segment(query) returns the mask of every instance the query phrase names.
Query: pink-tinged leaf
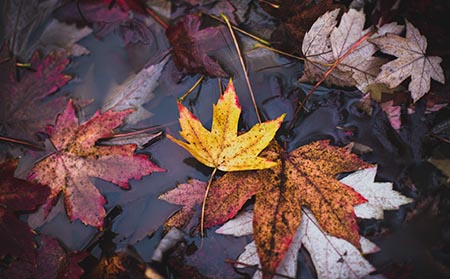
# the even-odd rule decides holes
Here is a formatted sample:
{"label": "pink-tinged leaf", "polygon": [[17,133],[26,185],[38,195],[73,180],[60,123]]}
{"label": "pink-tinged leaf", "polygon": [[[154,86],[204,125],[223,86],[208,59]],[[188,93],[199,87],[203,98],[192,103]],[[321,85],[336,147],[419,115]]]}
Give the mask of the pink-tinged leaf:
{"label": "pink-tinged leaf", "polygon": [[172,215],[167,221],[165,225],[168,227],[176,227],[181,228],[185,226],[191,220],[194,215],[196,211],[203,201],[204,196],[206,187],[206,182],[201,181],[194,179],[190,179],[188,183],[180,184],[175,189],[171,190],[164,194],[158,197],[161,199],[173,204],[184,206],[181,210]]}
{"label": "pink-tinged leaf", "polygon": [[16,218],[15,212],[33,211],[37,206],[45,202],[50,192],[48,188],[41,185],[35,184],[25,180],[14,178],[14,172],[18,162],[11,160],[0,163],[0,259],[7,255],[20,258],[31,263],[35,263],[35,256],[34,252],[35,244],[32,238],[34,234],[32,230],[24,223]]}
{"label": "pink-tinged leaf", "polygon": [[[66,99],[63,97],[57,97],[50,100],[46,98],[54,93],[72,78],[62,72],[69,62],[64,52],[52,52],[46,57],[42,59],[38,52],[35,52],[31,60],[31,64],[34,71],[27,70],[21,71],[20,80],[17,80],[15,66],[12,60],[0,64],[0,98],[3,102],[0,102],[0,133],[10,137],[33,141],[36,133],[41,131],[48,125],[54,122],[56,115],[63,110]],[[5,52],[7,48],[3,47],[4,51],[0,54],[0,58],[7,57]]]}
{"label": "pink-tinged leaf", "polygon": [[83,223],[94,226],[102,227],[104,218],[106,214],[103,206],[106,201],[88,177],[97,177],[113,183],[125,189],[129,188],[129,179],[140,179],[144,176],[152,173],[165,171],[149,161],[147,155],[135,154],[136,145],[132,144],[116,146],[95,146],[96,140],[113,136],[113,130],[122,124],[125,117],[130,114],[131,110],[115,112],[107,111],[102,114],[98,112],[89,120],[79,125],[71,101],[63,113],[58,116],[55,126],[49,129],[50,139],[57,151],[36,164],[29,175],[29,179],[35,180],[51,187],[51,195],[46,206],[50,206],[54,198],[62,191],[64,195],[66,210],[71,220],[80,219]]}
{"label": "pink-tinged leaf", "polygon": [[41,244],[38,252],[37,265],[21,260],[13,262],[9,268],[2,271],[0,275],[3,278],[17,279],[22,278],[35,278],[58,279],[62,278],[69,279],[78,279],[85,271],[77,264],[80,262],[87,256],[87,252],[66,252],[64,248],[59,244],[57,240],[47,236],[43,236],[41,239]]}

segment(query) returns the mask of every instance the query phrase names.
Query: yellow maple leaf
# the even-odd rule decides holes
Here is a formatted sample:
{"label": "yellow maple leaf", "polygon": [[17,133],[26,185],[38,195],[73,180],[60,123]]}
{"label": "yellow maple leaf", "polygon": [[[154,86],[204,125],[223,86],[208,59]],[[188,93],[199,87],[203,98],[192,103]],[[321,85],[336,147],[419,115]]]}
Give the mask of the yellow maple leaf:
{"label": "yellow maple leaf", "polygon": [[207,166],[224,171],[256,170],[269,168],[275,166],[277,163],[257,155],[270,143],[283,120],[286,114],[283,114],[276,119],[257,124],[244,134],[237,135],[238,122],[241,111],[241,107],[231,79],[230,80],[226,90],[213,108],[213,118],[211,132],[204,128],[199,120],[184,106],[180,102],[178,105],[180,116],[179,120],[182,130],[180,134],[187,142],[176,139],[170,135],[166,136],[171,140],[181,146],[189,152],[199,161]]}

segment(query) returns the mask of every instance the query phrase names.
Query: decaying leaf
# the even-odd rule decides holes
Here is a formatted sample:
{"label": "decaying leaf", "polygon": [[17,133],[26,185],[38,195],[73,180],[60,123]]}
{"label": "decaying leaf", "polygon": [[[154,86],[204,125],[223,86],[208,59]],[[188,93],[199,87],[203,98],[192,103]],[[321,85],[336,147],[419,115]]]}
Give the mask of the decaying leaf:
{"label": "decaying leaf", "polygon": [[184,207],[178,211],[167,220],[165,224],[168,227],[174,227],[181,228],[192,219],[196,211],[203,201],[204,193],[205,195],[206,182],[201,181],[194,179],[190,179],[187,183],[179,184],[176,188],[171,190],[166,193],[159,196],[159,198],[173,204],[180,205]]}
{"label": "decaying leaf", "polygon": [[[365,254],[378,252],[379,248],[364,237],[360,237],[359,241],[361,249],[360,251],[352,244],[347,241],[328,234],[319,226],[319,222],[308,208],[304,207],[301,223],[287,254],[277,269],[278,274],[295,277],[297,263],[296,256],[301,244],[307,249],[314,263],[318,277],[323,279],[344,278],[360,278],[375,270],[373,266],[361,255],[361,251]],[[347,184],[362,194],[367,196],[368,202],[355,206],[355,215],[361,218],[383,218],[382,211],[396,209],[401,205],[411,202],[412,200],[392,190],[392,183],[374,183],[376,167],[356,172],[339,181]],[[252,233],[251,219],[254,218],[252,212],[246,212],[238,214],[235,219],[228,221],[215,232],[237,236],[247,235]],[[245,247],[245,251],[240,255],[238,261],[252,265],[260,265],[260,259],[256,254],[256,247],[253,241]],[[253,278],[260,278],[260,273],[256,272]],[[296,250],[291,251],[292,247]]]}
{"label": "decaying leaf", "polygon": [[312,210],[322,228],[328,233],[337,237],[343,238],[359,248],[359,236],[353,207],[367,200],[348,186],[336,180],[335,175],[342,172],[348,172],[370,166],[351,154],[346,149],[329,146],[326,141],[319,141],[299,148],[289,153],[281,149],[276,143],[272,143],[260,156],[279,163],[275,166],[266,170],[235,172],[230,172],[212,183],[205,211],[205,228],[221,224],[234,217],[243,204],[255,194],[256,198],[254,209],[256,213],[253,221],[254,235],[263,269],[273,271],[277,268],[284,257],[301,221],[301,206],[307,206]]}
{"label": "decaying leaf", "polygon": [[[368,34],[372,38],[378,37],[387,33],[391,33],[398,34],[402,31],[403,27],[393,23],[382,26],[371,36],[372,28],[363,30],[365,19],[364,12],[351,9],[342,16],[339,26],[336,26],[339,10],[337,9],[326,13],[317,20],[306,34],[302,46],[303,53],[307,58],[304,74],[301,79],[304,81],[316,81],[321,79],[325,73],[335,61],[344,56],[359,40]],[[363,92],[367,91],[366,87],[374,81],[380,71],[380,66],[386,62],[386,60],[372,55],[377,52],[378,48],[367,40],[365,40],[346,57],[341,62],[331,73],[324,82],[340,86],[355,86]]]}
{"label": "decaying leaf", "polygon": [[[319,141],[301,147],[287,154],[278,149],[280,164],[264,173],[259,172],[261,187],[257,194],[254,208],[255,216],[253,222],[254,236],[263,269],[268,270],[276,270],[284,256],[300,224],[302,205],[310,208],[323,230],[331,235],[344,239],[360,249],[358,229],[353,207],[366,201],[366,199],[346,185],[339,182],[335,177],[338,173],[351,171],[370,166],[343,149],[330,146],[326,141]],[[271,277],[264,274],[264,278]]]}
{"label": "decaying leaf", "polygon": [[227,44],[221,38],[220,34],[224,30],[224,26],[214,27],[210,27],[200,30],[201,20],[198,15],[187,15],[181,19],[174,25],[170,26],[166,31],[167,37],[173,49],[172,51],[174,62],[179,71],[184,73],[193,74],[201,73],[201,74],[213,77],[227,77],[229,76],[216,61],[208,55],[208,51],[221,48]]}
{"label": "decaying leaf", "polygon": [[117,111],[131,109],[135,111],[125,119],[125,124],[133,125],[140,121],[151,117],[151,113],[146,110],[142,105],[150,101],[154,96],[153,91],[159,83],[159,79],[164,68],[168,60],[168,56],[162,62],[143,69],[137,74],[130,77],[120,85],[114,87],[109,93],[102,107],[102,112],[109,110]]}
{"label": "decaying leaf", "polygon": [[375,43],[382,52],[398,57],[395,60],[385,64],[381,68],[382,70],[376,79],[379,82],[387,84],[391,88],[396,87],[407,78],[411,76],[411,81],[409,85],[409,90],[415,103],[418,100],[430,90],[430,86],[431,78],[443,84],[445,83],[445,79],[443,71],[440,65],[442,58],[435,56],[426,56],[427,41],[425,37],[420,34],[419,30],[414,27],[410,22],[406,21],[406,37],[404,38],[394,34],[387,34],[381,37],[371,39],[371,42]]}
{"label": "decaying leaf", "polygon": [[272,1],[269,3],[277,3],[277,6],[273,6],[261,1],[261,6],[268,12],[276,17],[280,19],[280,24],[272,34],[271,39],[271,43],[275,48],[280,49],[292,54],[301,55],[301,50],[297,47],[302,44],[305,35],[307,31],[312,25],[317,18],[326,12],[344,6],[331,0],[326,0],[318,2],[312,0],[298,1],[292,0],[294,1]]}
{"label": "decaying leaf", "polygon": [[377,167],[365,169],[354,173],[340,180],[343,183],[350,186],[365,197],[369,202],[355,206],[355,213],[357,217],[369,219],[371,218],[380,219],[384,218],[383,210],[392,210],[399,209],[399,206],[413,202],[413,200],[400,194],[392,189],[393,185],[391,182],[380,183],[375,181]]}
{"label": "decaying leaf", "polygon": [[57,240],[47,236],[42,236],[36,264],[21,260],[13,262],[9,268],[0,272],[0,277],[5,278],[17,279],[22,278],[37,278],[58,279],[62,278],[71,279],[78,279],[85,272],[78,264],[89,254],[86,252],[66,252],[64,248],[59,244]]}
{"label": "decaying leaf", "polygon": [[58,116],[55,126],[49,128],[50,139],[56,151],[35,165],[29,175],[29,179],[38,181],[43,184],[51,186],[51,195],[46,206],[49,210],[55,197],[62,191],[64,195],[66,210],[71,220],[80,219],[83,223],[94,226],[102,227],[105,214],[103,206],[106,202],[104,198],[92,183],[89,177],[97,177],[111,182],[125,189],[129,188],[128,179],[138,179],[153,172],[165,171],[148,160],[148,155],[134,154],[137,145],[132,144],[117,146],[95,146],[96,141],[101,138],[111,137],[114,129],[123,123],[123,119],[130,114],[131,110],[117,112],[107,111],[102,114],[98,112],[89,120],[79,125],[70,100],[64,112]]}
{"label": "decaying leaf", "polygon": [[[12,60],[4,63],[0,64],[0,97],[2,101],[0,103],[0,133],[7,136],[20,139],[32,141],[36,140],[36,133],[43,130],[48,125],[53,123],[58,113],[62,111],[66,102],[65,97],[56,97],[49,100],[45,98],[55,93],[58,89],[66,84],[72,78],[63,72],[69,61],[64,52],[53,52],[43,59],[39,53],[35,52],[31,60],[32,68],[36,71],[24,71],[19,81],[16,78],[15,66]],[[5,57],[6,48],[4,48],[0,57]]]}
{"label": "decaying leaf", "polygon": [[14,177],[14,172],[17,166],[17,161],[13,160],[9,160],[0,163],[0,258],[7,256],[18,257],[28,262],[32,263],[36,263],[35,254],[33,250],[36,246],[32,238],[34,234],[32,230],[24,223],[17,218],[16,212],[27,212],[35,210],[38,206],[44,203],[50,193],[49,188],[42,185],[32,183],[28,181],[20,179]]}
{"label": "decaying leaf", "polygon": [[364,254],[376,253],[380,249],[374,244],[361,236],[360,243],[360,250],[347,241],[324,233],[317,224],[318,223],[314,216],[308,209],[304,209],[304,217],[300,227],[302,243],[309,252],[317,272],[318,278],[323,279],[345,278],[358,279],[364,277],[376,269],[361,255]]}
{"label": "decaying leaf", "polygon": [[247,132],[238,136],[237,131],[241,108],[231,79],[225,92],[214,107],[212,126],[211,132],[204,128],[199,120],[185,107],[180,102],[178,105],[180,116],[179,120],[182,130],[180,134],[187,142],[176,139],[170,135],[167,135],[169,139],[181,146],[188,151],[198,160],[205,165],[211,167],[224,171],[230,171],[260,169],[274,167],[276,163],[258,156],[258,155],[269,143],[275,135],[276,131],[280,126],[285,114],[282,115],[276,119],[255,125]]}

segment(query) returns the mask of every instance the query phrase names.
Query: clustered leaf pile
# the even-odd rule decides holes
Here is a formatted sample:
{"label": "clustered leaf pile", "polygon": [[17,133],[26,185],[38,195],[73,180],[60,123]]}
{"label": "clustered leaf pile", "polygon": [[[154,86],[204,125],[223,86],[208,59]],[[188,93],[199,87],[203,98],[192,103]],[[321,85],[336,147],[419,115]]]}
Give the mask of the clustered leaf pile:
{"label": "clustered leaf pile", "polygon": [[[158,198],[179,207],[165,222],[166,232],[173,227],[192,232],[222,225],[216,233],[236,236],[252,235],[252,240],[243,250],[235,267],[259,266],[253,277],[269,279],[278,274],[296,277],[298,249],[307,248],[319,278],[361,278],[377,270],[363,255],[377,252],[380,248],[359,233],[358,218],[382,220],[385,210],[394,210],[414,201],[394,190],[391,182],[376,182],[377,166],[362,160],[347,147],[336,146],[328,140],[317,140],[291,147],[287,144],[291,125],[285,121],[286,113],[253,125],[244,132],[240,114],[251,108],[241,105],[228,67],[210,52],[227,49],[230,40],[229,31],[216,17],[217,11],[233,15],[238,12],[230,1],[174,1],[189,11],[210,11],[218,25],[206,26],[205,15],[197,13],[184,14],[168,24],[154,11],[166,7],[170,16],[173,0],[155,7],[138,0],[31,1],[30,5],[20,1],[7,0],[1,6],[9,15],[1,20],[5,40],[0,52],[0,140],[10,143],[1,145],[0,178],[0,276],[11,278],[79,278],[84,272],[79,264],[89,253],[69,251],[58,239],[33,231],[18,215],[35,211],[40,207],[45,219],[59,199],[63,200],[66,214],[71,222],[78,220],[101,231],[109,224],[105,207],[107,200],[97,187],[95,177],[130,190],[130,179],[138,180],[155,172],[176,171],[176,166],[158,166],[148,154],[136,150],[145,148],[148,142],[163,138],[163,131],[149,132],[139,124],[153,115],[145,105],[153,100],[165,68],[173,62],[179,76],[200,74],[201,79],[215,79],[229,83],[213,107],[210,130],[192,111],[192,106],[183,105],[184,96],[177,101],[181,140],[168,129],[165,136],[212,170],[209,183],[193,177],[162,194]],[[362,113],[371,114],[370,101],[382,101],[384,95],[407,91],[413,105],[404,104],[404,110],[411,114],[416,110],[436,112],[446,105],[425,100],[428,111],[420,103],[430,95],[432,80],[445,84],[442,58],[427,54],[427,40],[411,22],[405,20],[406,27],[395,22],[377,26],[367,24],[364,12],[354,9],[342,10],[343,6],[326,0],[320,5],[308,0],[290,10],[288,3],[261,1],[260,5],[274,16],[285,21],[276,31],[292,35],[301,46],[293,50],[293,44],[287,44],[287,50],[304,59],[304,70],[298,81],[319,85],[323,81],[326,86],[357,88],[363,95],[359,103]],[[92,32],[98,40],[118,34],[126,47],[150,43],[155,35],[153,31],[156,25],[163,29],[171,48],[169,56],[165,53],[111,89],[96,112],[88,117],[84,115],[88,100],[80,100],[58,91],[75,77],[66,72],[73,58],[90,52],[78,43]],[[106,255],[93,273],[123,274],[124,263],[131,258],[139,263],[139,272],[148,271],[140,257],[127,254]],[[401,130],[400,109],[390,100],[382,105],[394,130]],[[34,161],[25,171],[17,166],[21,156]],[[125,135],[118,132],[124,127],[139,130]],[[445,169],[447,161],[433,160],[439,168]],[[273,34],[271,39],[283,45],[281,36]],[[239,25],[240,18],[231,17],[232,24]],[[288,117],[295,124],[297,113]],[[40,31],[39,40],[30,33]],[[176,250],[172,242],[167,250]],[[350,174],[339,180],[338,175]],[[34,17],[33,8],[39,11]]]}

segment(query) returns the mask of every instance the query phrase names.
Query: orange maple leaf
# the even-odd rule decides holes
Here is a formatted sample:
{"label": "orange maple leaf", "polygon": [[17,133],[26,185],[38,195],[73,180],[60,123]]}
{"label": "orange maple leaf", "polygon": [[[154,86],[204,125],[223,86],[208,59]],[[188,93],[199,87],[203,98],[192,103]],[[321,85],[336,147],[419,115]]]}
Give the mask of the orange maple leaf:
{"label": "orange maple leaf", "polygon": [[[329,234],[346,240],[356,247],[360,248],[359,234],[353,206],[366,202],[366,199],[350,187],[338,181],[335,177],[338,173],[347,172],[371,166],[346,150],[342,148],[330,146],[327,141],[317,141],[301,147],[289,153],[281,149],[276,143],[272,143],[261,155],[271,160],[279,162],[276,166],[266,170],[228,173],[212,184],[208,202],[205,212],[205,227],[211,227],[223,223],[233,217],[248,199],[256,194],[254,210],[255,216],[253,221],[254,235],[263,270],[270,271],[275,271],[288,249],[301,221],[302,213],[301,207],[306,206],[312,211],[320,226]],[[271,278],[270,273],[265,273],[264,278]]]}

